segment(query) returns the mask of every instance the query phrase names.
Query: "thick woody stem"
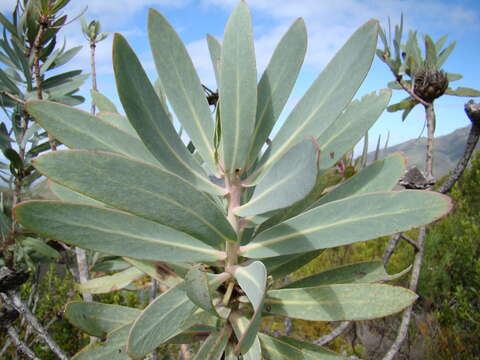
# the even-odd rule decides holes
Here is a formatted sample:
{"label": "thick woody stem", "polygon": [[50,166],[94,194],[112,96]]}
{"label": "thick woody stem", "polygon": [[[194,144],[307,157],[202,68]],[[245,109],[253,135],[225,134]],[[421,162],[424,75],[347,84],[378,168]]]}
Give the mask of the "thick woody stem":
{"label": "thick woody stem", "polygon": [[33,360],[40,360],[35,354],[25,343],[21,341],[19,336],[15,329],[11,326],[9,325],[7,328],[7,332],[11,340],[16,347],[18,351],[18,354],[24,355],[26,357]]}
{"label": "thick woody stem", "polygon": [[433,103],[428,103],[425,107],[427,126],[428,133],[427,140],[426,163],[426,168],[425,170],[427,179],[433,179],[433,149],[434,143],[435,121],[435,114],[434,110]]}
{"label": "thick woody stem", "polygon": [[[90,55],[90,61],[92,76],[91,75],[92,81],[92,88],[94,91],[98,91],[97,85],[96,72],[95,53],[96,45],[96,41],[97,40],[94,39],[90,40],[90,50],[91,48]],[[92,101],[91,107],[91,111],[92,115],[95,115],[96,111],[96,107],[94,102]]]}

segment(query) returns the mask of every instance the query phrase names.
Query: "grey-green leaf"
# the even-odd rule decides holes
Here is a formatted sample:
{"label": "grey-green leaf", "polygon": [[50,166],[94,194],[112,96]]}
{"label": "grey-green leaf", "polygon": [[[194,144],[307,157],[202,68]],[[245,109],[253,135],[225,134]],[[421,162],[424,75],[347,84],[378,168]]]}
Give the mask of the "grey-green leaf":
{"label": "grey-green leaf", "polygon": [[246,3],[241,0],[231,15],[227,23],[222,46],[220,84],[219,88],[220,112],[222,131],[223,156],[224,170],[226,174],[232,174],[238,169],[243,171],[247,161],[249,147],[255,124],[257,97],[257,84],[255,54],[253,42],[253,33],[250,13]]}
{"label": "grey-green leaf", "polygon": [[363,81],[372,63],[377,43],[378,25],[377,21],[371,20],[357,30],[337,53],[294,108],[273,140],[268,158],[255,173],[259,173],[272,164],[293,145],[307,136],[318,138],[334,122],[351,100]]}
{"label": "grey-green leaf", "polygon": [[149,13],[148,22],[149,41],[157,71],[165,90],[168,99],[178,119],[185,129],[196,148],[213,173],[217,174],[217,167],[214,160],[213,138],[214,130],[214,125],[207,100],[198,76],[187,50],[176,32],[164,17],[155,10],[151,9]]}
{"label": "grey-green leaf", "polygon": [[122,115],[117,113],[107,112],[100,112],[96,114],[97,117],[122,130],[135,138],[139,139],[138,135],[136,131],[132,126],[126,117]]}
{"label": "grey-green leaf", "polygon": [[212,332],[202,345],[193,360],[220,360],[223,354],[228,343],[228,341],[232,332],[232,328],[230,326],[226,325],[219,331]]}
{"label": "grey-green leaf", "polygon": [[431,192],[410,191],[380,192],[354,196],[331,202],[315,208],[275,226],[259,234],[248,244],[240,248],[241,255],[252,258],[263,258],[304,252],[319,249],[339,246],[375,238],[407,230],[430,223],[449,212],[452,206],[451,200],[446,196]]}
{"label": "grey-green leaf", "polygon": [[128,118],[142,140],[150,151],[166,169],[175,173],[202,190],[218,195],[223,194],[224,190],[210,181],[199,164],[192,156],[183,143],[170,120],[167,109],[163,107],[160,100],[141,65],[139,60],[125,39],[120,34],[115,34],[113,45],[114,49],[113,63],[119,96]]}
{"label": "grey-green leaf", "polygon": [[263,213],[281,208],[285,208],[302,199],[311,191],[315,184],[318,171],[318,150],[314,142],[310,139],[306,139],[290,149],[271,167],[267,170],[265,175],[256,186],[252,197],[247,203],[234,210],[235,215],[245,217]]}
{"label": "grey-green leaf", "polygon": [[68,202],[73,202],[97,206],[104,206],[104,204],[100,202],[74,191],[64,186],[54,182],[48,179],[48,186],[51,191],[61,200]]}
{"label": "grey-green leaf", "polygon": [[71,359],[73,360],[130,360],[126,350],[126,344],[131,325],[132,324],[126,324],[116,329],[109,333],[105,342],[101,343],[93,343],[86,346]]}
{"label": "grey-green leaf", "polygon": [[411,269],[408,267],[401,272],[390,276],[385,270],[383,262],[379,261],[374,261],[372,262],[363,262],[354,264],[346,265],[309,276],[290,283],[282,288],[300,288],[313,287],[322,285],[339,284],[366,283],[389,281],[396,279],[402,276]]}
{"label": "grey-green leaf", "polygon": [[36,168],[42,173],[54,181],[94,199],[114,207],[151,220],[189,234],[219,249],[223,249],[225,241],[235,239],[236,235],[223,213],[210,196],[198,190],[192,185],[177,175],[150,164],[110,153],[76,150],[52,152],[37,158],[34,163]]}
{"label": "grey-green leaf", "polygon": [[280,115],[294,86],[299,72],[304,60],[307,46],[307,32],[303,19],[299,18],[292,25],[279,42],[258,84],[258,98],[255,129],[250,147],[249,158],[249,162],[252,163],[258,155]]}
{"label": "grey-green leaf", "polygon": [[323,250],[317,250],[313,251],[299,254],[287,255],[262,259],[262,261],[267,269],[268,275],[272,276],[274,279],[278,279],[295,271],[304,265],[307,264],[321,254]]}
{"label": "grey-green leaf", "polygon": [[342,156],[353,148],[376,121],[387,106],[391,97],[391,90],[386,89],[381,91],[377,94],[373,92],[362,97],[360,101],[355,101],[348,105],[346,109],[321,135],[317,140],[320,148],[320,169],[327,169],[332,167]]}
{"label": "grey-green leaf", "polygon": [[46,237],[62,241],[76,246],[119,256],[127,256],[145,260],[166,261],[216,261],[224,258],[225,254],[186,234],[148,220],[115,210],[80,204],[54,201],[29,201],[18,205],[15,209],[17,220],[27,228]]}
{"label": "grey-green leaf", "polygon": [[27,103],[27,110],[40,124],[44,128],[57,139],[70,148],[93,150],[100,150],[118,153],[129,156],[156,164],[160,164],[139,139],[104,121],[84,111],[56,103],[45,101],[32,101]]}
{"label": "grey-green leaf", "polygon": [[259,334],[263,358],[266,360],[282,360],[286,359],[293,360],[336,360],[345,359],[345,357],[310,343],[302,342],[289,337],[274,338],[265,334]]}
{"label": "grey-green leaf", "polygon": [[90,93],[93,100],[93,101],[100,111],[103,112],[118,113],[118,111],[114,103],[106,97],[106,96],[99,92],[91,89]]}
{"label": "grey-green leaf", "polygon": [[65,315],[72,324],[93,336],[102,337],[108,333],[121,326],[132,322],[140,315],[141,311],[138,309],[123,306],[93,302],[74,301],[67,304],[65,311]]}
{"label": "grey-green leaf", "polygon": [[129,335],[127,348],[129,355],[135,358],[142,358],[170,338],[178,334],[182,325],[195,311],[198,307],[188,299],[185,289],[185,283],[182,283],[177,286],[160,295],[149,305],[143,310],[141,314],[134,323]]}
{"label": "grey-green leaf", "polygon": [[78,285],[78,290],[83,293],[100,294],[107,293],[125,288],[129,285],[134,281],[144,276],[144,273],[138,269],[134,267],[129,268],[124,270],[116,273],[112,275],[109,275],[92,279]]}
{"label": "grey-green leaf", "polygon": [[187,296],[189,297],[192,302],[201,308],[215,316],[219,316],[217,312],[213,303],[212,290],[209,285],[208,280],[207,274],[199,269],[198,267],[193,267],[187,274],[185,279]]}
{"label": "grey-green leaf", "polygon": [[213,36],[209,34],[207,36],[207,40],[210,56],[214,71],[217,85],[220,84],[220,75],[221,49],[221,43]]}
{"label": "grey-green leaf", "polygon": [[401,311],[412,304],[417,298],[416,294],[405,288],[381,284],[337,284],[305,288],[270,290],[265,301],[264,314],[279,315],[308,320],[321,321],[368,320],[387,316]]}
{"label": "grey-green leaf", "polygon": [[406,157],[400,153],[395,153],[387,156],[385,159],[377,161],[371,164],[364,169],[335,188],[322,197],[312,207],[316,207],[329,202],[345,198],[350,196],[375,192],[392,190],[395,186],[400,178],[404,173],[407,163]]}
{"label": "grey-green leaf", "polygon": [[464,97],[479,97],[480,95],[480,91],[476,89],[464,87],[458,87],[458,88],[454,90],[450,88],[448,88],[445,92],[445,94],[450,95]]}

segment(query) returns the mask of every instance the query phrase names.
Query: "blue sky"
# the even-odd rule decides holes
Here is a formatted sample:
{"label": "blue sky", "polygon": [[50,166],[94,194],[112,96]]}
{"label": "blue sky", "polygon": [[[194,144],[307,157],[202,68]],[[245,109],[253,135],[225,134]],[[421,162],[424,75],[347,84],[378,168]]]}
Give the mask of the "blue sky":
{"label": "blue sky", "polygon": [[[457,47],[443,68],[447,71],[464,74],[464,78],[452,86],[480,87],[480,52],[478,44],[480,37],[480,2],[476,0],[420,0],[339,0],[335,1],[317,0],[249,0],[248,3],[252,11],[259,78],[276,44],[291,23],[300,16],[305,19],[309,35],[307,55],[300,76],[284,112],[288,113],[334,54],[358,27],[371,18],[378,19],[385,27],[389,16],[393,25],[400,20],[400,13],[403,12],[407,29],[416,29],[420,35],[427,33],[435,40],[445,34],[449,34],[449,41],[457,41]],[[111,1],[89,0],[73,0],[66,11],[70,14],[76,14],[87,6],[86,20],[99,19],[105,31],[122,33],[135,49],[152,79],[156,78],[153,62],[151,58],[146,30],[147,10],[152,7],[163,13],[176,29],[186,44],[203,82],[215,89],[214,77],[204,36],[209,33],[221,39],[226,21],[237,0],[121,0]],[[371,146],[375,145],[379,133],[384,139],[390,131],[390,145],[420,136],[424,121],[423,109],[419,107],[402,123],[400,113],[382,115],[370,132]],[[447,96],[437,102],[437,135],[442,135],[469,124],[462,105],[469,99]],[[97,59],[99,90],[114,100],[117,96],[111,63],[111,36],[97,46]],[[392,77],[385,64],[375,59],[370,72],[356,97],[385,87]],[[86,45],[77,20],[63,30],[69,46]],[[70,64],[68,68],[81,68],[89,73],[88,46],[84,46],[79,56]],[[12,8],[13,0],[1,0],[0,11],[5,12]],[[402,99],[404,94],[396,90],[392,101]],[[89,84],[81,90],[88,97]],[[88,109],[88,103],[83,106]]]}

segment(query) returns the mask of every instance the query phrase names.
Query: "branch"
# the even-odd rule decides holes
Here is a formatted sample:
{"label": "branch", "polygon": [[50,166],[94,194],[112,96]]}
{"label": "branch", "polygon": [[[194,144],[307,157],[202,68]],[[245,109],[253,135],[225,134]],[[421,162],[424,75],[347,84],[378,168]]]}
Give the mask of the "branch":
{"label": "branch", "polygon": [[[387,353],[382,360],[392,360],[400,349],[407,335],[411,317],[413,308],[413,305],[410,305],[404,312],[402,316],[402,321],[396,338],[394,342]],[[416,291],[419,276],[423,258],[424,247],[424,243],[426,235],[426,229],[424,225],[420,230],[417,243],[419,245],[416,249],[409,289],[414,292]]]}
{"label": "branch", "polygon": [[68,356],[64,353],[56,343],[49,335],[39,321],[23,303],[19,296],[15,292],[11,291],[8,296],[2,292],[1,296],[7,305],[14,307],[18,312],[20,312],[30,325],[37,333],[41,338],[46,345],[62,360],[68,360]]}
{"label": "branch", "polygon": [[478,142],[480,135],[480,105],[475,103],[473,100],[471,100],[465,104],[465,111],[472,123],[465,148],[464,153],[458,162],[456,167],[450,176],[440,188],[437,192],[444,193],[448,193],[461,176],[466,168]]}
{"label": "branch", "polygon": [[385,265],[385,267],[388,263],[391,256],[392,256],[395,249],[401,237],[401,233],[398,233],[391,236],[383,255],[383,261]]}
{"label": "branch", "polygon": [[8,326],[7,329],[8,334],[13,343],[17,348],[19,353],[33,360],[40,360],[35,354],[25,343],[21,341],[18,334],[15,329],[11,326]]}
{"label": "branch", "polygon": [[23,105],[26,103],[24,100],[22,100],[14,95],[6,91],[0,91],[0,94],[5,96],[16,102],[17,102]]}
{"label": "branch", "polygon": [[352,321],[343,321],[341,324],[330,333],[321,337],[313,342],[315,345],[322,346],[326,345],[331,342],[336,338],[341,335],[347,330],[348,330],[353,323]]}
{"label": "branch", "polygon": [[[403,89],[413,98],[420,103],[425,106],[427,106],[431,103],[425,101],[417,95],[414,91],[413,85],[412,86],[412,88],[409,87],[402,78],[402,75],[395,73],[392,71],[396,79],[396,80]],[[412,79],[412,84],[415,82]]]}

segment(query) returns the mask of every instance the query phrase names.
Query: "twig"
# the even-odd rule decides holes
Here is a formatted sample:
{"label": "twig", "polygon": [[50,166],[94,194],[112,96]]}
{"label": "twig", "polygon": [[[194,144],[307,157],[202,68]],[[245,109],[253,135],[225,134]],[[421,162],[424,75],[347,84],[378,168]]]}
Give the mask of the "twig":
{"label": "twig", "polygon": [[470,131],[467,140],[463,156],[459,160],[456,167],[450,176],[443,184],[437,192],[444,193],[448,193],[461,176],[463,173],[474,151],[479,139],[480,135],[480,105],[475,103],[473,100],[471,100],[465,104],[465,111],[472,123]]}
{"label": "twig", "polygon": [[[149,295],[149,303],[153,302],[157,295],[158,289],[158,283],[156,279],[152,279],[152,284]],[[157,350],[155,349],[152,354],[152,360],[159,360]]]}
{"label": "twig", "polygon": [[[410,88],[405,82],[400,74],[393,73],[397,81],[402,88],[413,98],[421,104],[425,106],[431,104],[427,102],[421,98],[414,92],[414,87]],[[412,81],[413,85],[414,81]]]}
{"label": "twig", "polygon": [[[400,349],[407,335],[411,317],[413,308],[413,305],[411,305],[403,312],[401,324],[398,331],[397,336],[394,342],[387,353],[382,360],[392,360],[397,353]],[[419,276],[423,258],[424,247],[424,243],[426,235],[426,229],[424,225],[420,229],[417,242],[419,247],[416,250],[412,271],[409,288],[410,290],[415,292],[417,287],[418,281]]]}
{"label": "twig", "polygon": [[434,179],[433,172],[433,147],[434,143],[435,121],[435,115],[433,103],[427,103],[427,105],[424,105],[425,107],[426,118],[428,135],[427,138],[426,164],[426,177],[428,181]]}
{"label": "twig", "polygon": [[66,355],[49,335],[41,324],[38,320],[25,305],[20,298],[14,291],[9,292],[9,296],[3,293],[1,295],[4,301],[9,305],[13,307],[25,317],[28,323],[37,333],[41,338],[46,345],[62,360],[68,360],[68,357]]}
{"label": "twig", "polygon": [[0,357],[1,359],[3,355],[8,349],[12,343],[13,342],[9,339],[7,339],[6,338],[5,343],[3,347],[0,351]]}
{"label": "twig", "polygon": [[13,343],[17,348],[19,353],[20,353],[33,360],[40,360],[35,354],[25,343],[21,341],[18,334],[15,329],[11,326],[8,326],[7,329],[8,334]]}
{"label": "twig", "polygon": [[1,94],[9,98],[14,101],[19,103],[23,105],[25,104],[25,101],[24,101],[12,94],[6,91],[0,91],[0,95]]}
{"label": "twig", "polygon": [[401,234],[401,238],[405,240],[409,243],[417,250],[419,249],[418,244],[417,242],[409,237],[403,233]]}
{"label": "twig", "polygon": [[342,323],[331,332],[328,334],[321,337],[313,342],[315,344],[319,346],[323,346],[326,345],[331,342],[339,336],[343,334],[346,330],[348,330],[353,323],[352,321],[343,321]]}
{"label": "twig", "polygon": [[401,237],[401,233],[398,233],[391,236],[383,255],[383,261],[385,266],[387,265],[389,261],[391,256],[392,256],[397,245]]}

